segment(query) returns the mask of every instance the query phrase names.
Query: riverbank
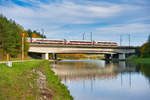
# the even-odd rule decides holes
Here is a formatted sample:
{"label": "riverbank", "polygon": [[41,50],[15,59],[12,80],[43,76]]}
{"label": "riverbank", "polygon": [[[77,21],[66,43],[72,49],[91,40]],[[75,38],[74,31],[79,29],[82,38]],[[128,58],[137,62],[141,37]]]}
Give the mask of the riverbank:
{"label": "riverbank", "polygon": [[150,64],[150,58],[133,58],[131,59],[127,59],[127,61],[137,63],[143,63]]}
{"label": "riverbank", "polygon": [[71,96],[69,91],[68,91],[66,86],[62,84],[60,80],[54,73],[50,68],[49,63],[49,61],[39,60],[35,60],[33,61],[28,61],[23,63],[19,62],[17,63],[13,63],[13,66],[10,68],[8,67],[4,64],[0,64],[0,100],[73,100],[72,96]]}

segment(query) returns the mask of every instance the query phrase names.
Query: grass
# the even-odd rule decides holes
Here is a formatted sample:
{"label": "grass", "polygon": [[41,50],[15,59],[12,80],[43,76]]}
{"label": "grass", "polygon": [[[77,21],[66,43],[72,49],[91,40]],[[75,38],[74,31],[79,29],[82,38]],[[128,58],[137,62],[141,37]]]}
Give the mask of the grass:
{"label": "grass", "polygon": [[127,61],[136,63],[140,63],[143,64],[141,63],[145,64],[143,63],[148,64],[150,64],[150,58],[131,58],[133,59],[128,59]]}
{"label": "grass", "polygon": [[22,63],[13,63],[13,66],[10,68],[4,64],[0,64],[0,100],[38,100],[35,98],[39,98],[41,94],[40,93],[39,88],[37,84],[37,80],[36,79],[40,76],[31,70],[36,69],[37,69],[41,71],[44,75],[46,75],[47,86],[51,91],[52,96],[53,100],[71,100],[73,99],[70,93],[67,89],[67,87],[62,84],[61,83],[60,79],[55,75],[54,76],[54,72],[50,69],[50,65],[48,61],[38,60],[32,60],[34,61],[29,61]]}

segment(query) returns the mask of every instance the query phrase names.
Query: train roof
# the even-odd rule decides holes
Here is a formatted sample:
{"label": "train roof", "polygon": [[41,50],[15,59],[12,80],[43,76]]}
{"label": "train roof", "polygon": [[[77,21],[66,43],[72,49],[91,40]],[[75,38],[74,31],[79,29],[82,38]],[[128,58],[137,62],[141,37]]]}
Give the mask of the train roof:
{"label": "train roof", "polygon": [[49,39],[45,38],[41,38],[37,40],[55,40],[58,41],[56,40],[60,41],[64,41],[64,39]]}
{"label": "train roof", "polygon": [[115,43],[117,42],[109,41],[95,41],[98,42],[104,42],[109,43],[107,42],[111,43]]}
{"label": "train roof", "polygon": [[[67,39],[54,39],[42,38],[31,38],[34,40],[50,40],[63,41]],[[79,42],[77,41],[82,42],[92,42],[89,40],[66,40],[68,41],[72,41]],[[117,42],[109,41],[94,41],[96,42],[109,43],[116,43],[117,45]],[[30,40],[30,37],[26,38],[29,40]]]}
{"label": "train roof", "polygon": [[70,41],[77,41],[88,42],[92,42],[89,40],[67,40]]}

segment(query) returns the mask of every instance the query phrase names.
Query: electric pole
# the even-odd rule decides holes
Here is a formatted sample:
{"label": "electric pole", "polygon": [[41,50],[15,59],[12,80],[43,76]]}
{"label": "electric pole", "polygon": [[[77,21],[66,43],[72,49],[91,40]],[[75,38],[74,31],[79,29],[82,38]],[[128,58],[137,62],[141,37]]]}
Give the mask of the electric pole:
{"label": "electric pole", "polygon": [[120,46],[122,46],[122,35],[120,35]]}
{"label": "electric pole", "polygon": [[42,38],[44,38],[44,29],[42,28],[41,30],[42,34]]}
{"label": "electric pole", "polygon": [[91,43],[93,41],[92,36],[93,35],[91,31]]}
{"label": "electric pole", "polygon": [[130,47],[131,38],[130,34],[128,34],[129,46]]}
{"label": "electric pole", "polygon": [[83,41],[85,38],[85,31],[83,34]]}
{"label": "electric pole", "polygon": [[23,33],[21,34],[22,38],[22,62],[24,62],[24,35],[26,34]]}

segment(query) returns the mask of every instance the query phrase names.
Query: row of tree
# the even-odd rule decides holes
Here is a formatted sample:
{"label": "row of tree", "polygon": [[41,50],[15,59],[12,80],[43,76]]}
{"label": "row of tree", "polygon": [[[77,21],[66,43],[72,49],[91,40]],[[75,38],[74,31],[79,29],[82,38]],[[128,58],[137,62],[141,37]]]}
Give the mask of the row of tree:
{"label": "row of tree", "polygon": [[25,54],[26,56],[29,48],[29,44],[26,41],[28,37],[43,38],[47,37],[46,36],[40,33],[40,32],[28,30],[24,30],[24,29],[21,25],[17,24],[14,20],[10,19],[10,20],[5,17],[6,16],[0,15],[0,51],[3,51],[3,55],[6,56],[8,57],[6,58],[15,57],[16,57],[20,55],[21,54],[22,40],[21,34],[24,33],[24,39],[25,37],[24,42]]}
{"label": "row of tree", "polygon": [[143,57],[150,57],[150,36],[149,34],[148,41],[141,46],[140,51],[140,56]]}
{"label": "row of tree", "polygon": [[[24,31],[23,27],[22,27],[14,21],[10,19],[9,21],[6,17],[5,17],[2,15],[0,15],[0,45],[2,46],[0,46],[2,50],[4,55],[7,55],[8,59],[11,55],[11,57],[16,57],[21,51],[21,44],[22,42],[21,33],[25,32]],[[25,42],[25,53],[27,53],[29,45],[28,47],[28,45],[25,40],[24,44]],[[27,34],[25,34],[25,37],[27,37]]]}
{"label": "row of tree", "polygon": [[41,33],[35,30],[31,31],[33,30],[29,29],[27,31],[28,35],[30,38],[31,41],[33,37],[34,38],[45,38],[47,37],[43,34],[45,33]]}

